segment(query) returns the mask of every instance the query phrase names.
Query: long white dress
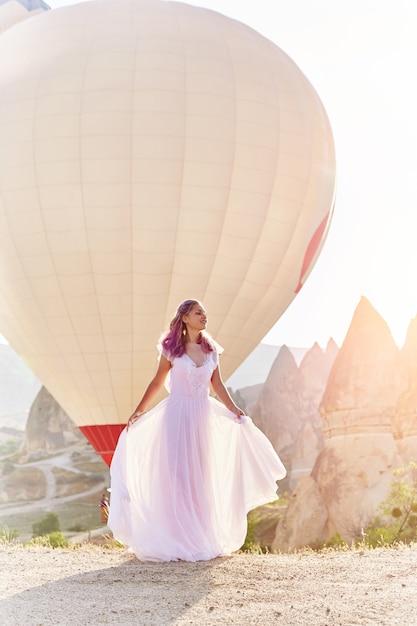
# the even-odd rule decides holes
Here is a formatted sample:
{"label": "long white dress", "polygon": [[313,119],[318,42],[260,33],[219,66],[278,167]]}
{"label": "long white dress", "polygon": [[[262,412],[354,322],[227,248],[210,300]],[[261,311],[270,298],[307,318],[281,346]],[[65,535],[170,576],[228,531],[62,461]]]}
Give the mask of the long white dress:
{"label": "long white dress", "polygon": [[247,530],[247,512],[260,505],[277,499],[277,481],[285,476],[286,471],[268,439],[253,423],[250,417],[244,415],[239,423],[235,415],[209,394],[210,380],[218,361],[218,353],[214,351],[207,355],[204,365],[198,367],[187,354],[173,359],[170,374],[170,395],[142,417],[128,430],[121,433],[111,465],[111,500],[108,524],[115,538],[133,551],[140,560],[164,561],[179,560],[190,561],[207,560],[232,553],[243,545]]}

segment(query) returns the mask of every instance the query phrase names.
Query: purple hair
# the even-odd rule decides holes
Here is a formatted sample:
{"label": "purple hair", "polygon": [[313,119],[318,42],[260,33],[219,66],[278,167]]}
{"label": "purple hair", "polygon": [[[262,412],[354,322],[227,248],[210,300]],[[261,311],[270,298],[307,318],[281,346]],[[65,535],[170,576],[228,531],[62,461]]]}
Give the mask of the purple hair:
{"label": "purple hair", "polygon": [[[195,305],[202,304],[196,300],[189,299],[184,301],[178,306],[175,317],[171,320],[169,330],[161,339],[162,348],[173,358],[180,357],[185,353],[186,335],[186,326],[183,321],[183,317],[188,314]],[[204,352],[208,353],[214,351],[214,346],[209,335],[201,331],[199,337],[198,342]]]}

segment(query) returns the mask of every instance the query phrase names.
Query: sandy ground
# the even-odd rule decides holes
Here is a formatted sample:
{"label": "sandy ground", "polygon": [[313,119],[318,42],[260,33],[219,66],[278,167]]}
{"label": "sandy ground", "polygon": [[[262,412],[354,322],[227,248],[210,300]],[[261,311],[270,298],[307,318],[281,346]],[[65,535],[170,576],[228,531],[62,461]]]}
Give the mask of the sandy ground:
{"label": "sandy ground", "polygon": [[38,548],[26,549],[0,545],[0,624],[11,626],[85,625],[114,624],[122,625],[215,624],[308,626],[358,625],[417,626],[417,547],[395,549],[278,555],[260,555],[240,554],[208,562],[190,563],[181,562],[163,563],[140,562],[132,555],[121,549],[107,550],[98,546],[87,546],[77,550]]}

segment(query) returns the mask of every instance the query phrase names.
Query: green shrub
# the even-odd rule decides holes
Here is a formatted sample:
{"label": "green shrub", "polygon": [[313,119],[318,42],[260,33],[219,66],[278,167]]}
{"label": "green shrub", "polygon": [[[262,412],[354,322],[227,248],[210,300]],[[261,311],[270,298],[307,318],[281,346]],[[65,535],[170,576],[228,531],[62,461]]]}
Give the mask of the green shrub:
{"label": "green shrub", "polygon": [[318,552],[325,551],[329,549],[332,550],[345,549],[350,548],[346,542],[338,530],[330,539],[326,541],[317,539],[316,541],[310,543],[307,547],[313,551]]}
{"label": "green shrub", "polygon": [[38,546],[47,547],[51,547],[50,544],[49,537],[46,535],[42,536],[37,536],[32,538],[26,545],[26,547],[33,547]]}
{"label": "green shrub", "polygon": [[61,531],[54,531],[56,532],[49,533],[47,536],[49,539],[50,544],[52,548],[63,547],[68,547],[69,544],[65,537]]}
{"label": "green shrub", "polygon": [[345,541],[341,535],[339,531],[337,531],[330,539],[325,545],[327,547],[343,547],[347,545]]}
{"label": "green shrub", "polygon": [[16,437],[12,437],[2,443],[0,443],[0,457],[6,457],[18,452],[18,451],[20,447],[20,442]]}
{"label": "green shrub", "polygon": [[386,500],[381,503],[379,509],[386,519],[390,522],[389,526],[393,532],[393,542],[402,541],[408,543],[417,539],[416,518],[414,514],[417,504],[417,463],[410,462],[407,468],[402,467],[394,472],[394,479],[392,483]]}
{"label": "green shrub", "polygon": [[60,524],[58,516],[54,513],[51,512],[46,514],[37,522],[32,524],[32,531],[33,537],[37,537],[47,535],[61,530]]}
{"label": "green shrub", "polygon": [[387,497],[379,506],[380,516],[375,518],[374,523],[366,530],[364,543],[372,547],[390,545],[400,542],[409,543],[417,540],[417,463],[411,461],[407,467],[402,467],[394,471],[394,479],[391,484]]}
{"label": "green shrub", "polygon": [[244,544],[241,548],[241,551],[245,552],[261,554],[266,551],[262,549],[262,548],[257,540],[256,535],[256,529],[259,522],[259,514],[255,509],[249,512],[247,519],[247,532]]}
{"label": "green shrub", "polygon": [[6,524],[0,523],[0,544],[6,544],[13,543],[18,536],[18,531],[14,529],[10,529]]}
{"label": "green shrub", "polygon": [[61,531],[56,531],[54,532],[32,538],[30,542],[26,544],[28,547],[39,546],[54,548],[63,547],[67,547],[70,545]]}

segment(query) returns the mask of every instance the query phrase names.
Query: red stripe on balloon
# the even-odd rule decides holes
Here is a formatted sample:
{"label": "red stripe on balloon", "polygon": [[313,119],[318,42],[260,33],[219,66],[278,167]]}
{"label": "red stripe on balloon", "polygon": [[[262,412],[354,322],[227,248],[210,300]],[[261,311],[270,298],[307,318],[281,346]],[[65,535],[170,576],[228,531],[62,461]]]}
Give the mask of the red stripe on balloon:
{"label": "red stripe on balloon", "polygon": [[294,293],[298,293],[303,285],[317,253],[321,242],[326,231],[326,228],[331,212],[328,212],[314,233],[306,249],[300,275],[299,282]]}
{"label": "red stripe on balloon", "polygon": [[101,456],[108,466],[110,465],[118,439],[125,426],[124,424],[102,424],[104,425],[84,426],[79,427],[84,436],[86,437],[98,454]]}

